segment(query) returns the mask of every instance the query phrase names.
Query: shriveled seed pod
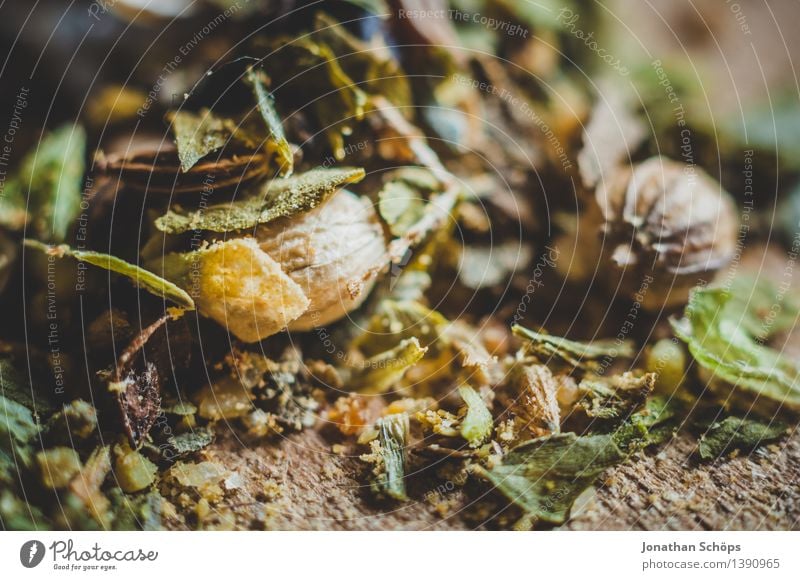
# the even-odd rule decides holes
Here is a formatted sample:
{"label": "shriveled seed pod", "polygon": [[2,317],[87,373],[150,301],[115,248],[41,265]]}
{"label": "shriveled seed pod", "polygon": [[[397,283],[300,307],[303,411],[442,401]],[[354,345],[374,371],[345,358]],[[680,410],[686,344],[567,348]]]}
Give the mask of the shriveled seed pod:
{"label": "shriveled seed pod", "polygon": [[636,300],[646,309],[680,306],[687,301],[689,290],[702,280],[710,281],[718,270],[730,262],[735,252],[739,225],[733,201],[717,182],[698,168],[661,157],[653,157],[630,168],[622,168],[605,183],[599,186],[596,195],[603,217],[603,264],[610,267],[599,269],[606,282],[623,294]]}
{"label": "shriveled seed pod", "polygon": [[225,326],[241,340],[252,342],[266,338],[285,329],[304,331],[338,320],[362,303],[371,290],[378,276],[387,264],[387,249],[382,227],[372,206],[367,200],[342,189],[321,205],[303,214],[284,217],[255,228],[251,234],[216,242],[191,252],[169,254],[152,267],[183,287],[193,296],[199,312]]}
{"label": "shriveled seed pod", "polygon": [[281,265],[282,270],[299,286],[310,301],[307,311],[288,326],[290,330],[306,330],[333,322],[359,306],[370,292],[386,260],[386,246],[383,231],[372,204],[348,191],[342,189],[326,203],[305,214],[280,220],[258,227],[255,236],[262,250]]}

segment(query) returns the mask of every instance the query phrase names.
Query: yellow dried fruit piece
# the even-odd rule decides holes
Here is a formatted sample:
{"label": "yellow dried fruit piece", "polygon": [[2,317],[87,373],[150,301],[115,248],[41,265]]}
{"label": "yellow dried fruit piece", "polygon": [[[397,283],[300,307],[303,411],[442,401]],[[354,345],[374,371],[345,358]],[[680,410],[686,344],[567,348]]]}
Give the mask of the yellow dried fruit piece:
{"label": "yellow dried fruit piece", "polygon": [[260,249],[256,241],[251,238],[238,238],[219,243],[185,254],[171,254],[165,257],[163,266],[165,275],[184,287],[194,298],[199,312],[225,326],[242,341],[254,342],[279,332],[308,309],[310,302],[299,285],[285,274],[277,262]]}
{"label": "yellow dried fruit piece", "polygon": [[134,493],[142,490],[148,487],[154,482],[157,471],[157,467],[148,459],[135,450],[133,450],[126,444],[115,447],[116,460],[114,472],[118,483],[121,489],[127,493]]}
{"label": "yellow dried fruit piece", "polygon": [[226,377],[213,384],[206,385],[197,395],[198,413],[202,418],[215,421],[224,419],[228,420],[245,416],[253,409],[249,392],[237,378]]}
{"label": "yellow dried fruit piece", "polygon": [[54,489],[60,489],[66,487],[81,468],[81,460],[76,450],[66,447],[56,447],[51,449],[38,452],[36,456],[36,461],[40,471],[42,479],[42,484],[46,487]]}

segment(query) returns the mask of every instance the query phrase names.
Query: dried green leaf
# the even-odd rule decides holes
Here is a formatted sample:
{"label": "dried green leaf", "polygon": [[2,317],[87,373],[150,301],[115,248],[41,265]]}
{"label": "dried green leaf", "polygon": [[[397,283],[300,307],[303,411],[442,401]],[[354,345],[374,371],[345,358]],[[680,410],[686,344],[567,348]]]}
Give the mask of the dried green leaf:
{"label": "dried green leaf", "polygon": [[178,234],[193,230],[203,230],[217,232],[227,232],[252,229],[257,225],[265,224],[282,217],[287,217],[306,212],[322,204],[344,185],[360,181],[365,175],[364,169],[348,168],[319,168],[298,175],[271,180],[264,185],[257,196],[224,204],[213,205],[198,211],[185,213],[170,211],[155,221],[157,229],[172,234]]}
{"label": "dried green leaf", "polygon": [[252,87],[259,112],[266,125],[268,135],[267,148],[270,152],[274,152],[278,160],[279,174],[285,176],[292,174],[294,156],[285,135],[280,119],[274,106],[274,100],[266,87],[266,78],[263,72],[250,67],[245,76],[245,81]]}
{"label": "dried green leaf", "polygon": [[407,463],[407,453],[406,448],[409,429],[409,418],[407,413],[399,413],[380,418],[376,423],[376,428],[378,432],[379,454],[379,462],[376,466],[375,479],[372,484],[373,491],[379,495],[385,495],[394,499],[402,501],[407,499],[405,480],[405,475]]}
{"label": "dried green leaf", "polygon": [[535,517],[547,522],[560,523],[566,520],[573,502],[606,469],[623,461],[628,455],[618,447],[611,435],[600,435],[578,436],[571,432],[540,437],[523,443],[504,456],[502,464],[482,472],[507,498]]}
{"label": "dried green leaf", "polygon": [[64,447],[62,446],[40,451],[36,455],[36,461],[38,470],[40,474],[41,482],[44,487],[52,489],[61,489],[67,487],[72,479],[81,470],[81,463],[80,458],[76,450],[70,447]]}
{"label": "dried green leaf", "polygon": [[462,421],[460,431],[463,438],[468,441],[471,447],[478,447],[491,435],[493,426],[493,418],[488,408],[479,393],[470,386],[466,385],[462,385],[458,389],[459,394],[466,404],[467,408],[466,414]]}
{"label": "dried green leaf", "polygon": [[[234,120],[217,116],[211,110],[205,109],[197,113],[183,110],[169,113],[167,117],[174,135],[182,172],[186,173],[202,158],[229,145],[237,133],[238,125]],[[257,149],[258,143],[252,143],[250,149]]]}
{"label": "dried green leaf", "polygon": [[635,353],[632,341],[602,340],[595,340],[589,343],[576,342],[567,339],[533,331],[515,324],[512,328],[513,334],[530,342],[526,343],[526,352],[546,364],[556,363],[577,369],[588,371],[597,370],[600,366],[600,361],[611,361],[617,357],[629,358],[633,357]]}
{"label": "dried green leaf", "polygon": [[65,405],[59,411],[49,418],[45,426],[45,435],[48,440],[61,444],[74,444],[76,440],[85,440],[93,434],[97,426],[97,413],[93,405],[80,399],[76,399]]}
{"label": "dried green leaf", "polygon": [[174,460],[178,458],[183,458],[193,453],[200,451],[212,443],[214,439],[214,434],[212,430],[207,428],[201,428],[176,435],[170,438],[168,442],[172,448],[164,455],[170,460]]}
{"label": "dried green leaf", "polygon": [[34,240],[26,239],[23,243],[28,247],[35,248],[48,254],[60,258],[67,256],[124,276],[132,281],[135,286],[142,288],[157,296],[171,301],[185,309],[193,310],[195,306],[192,297],[181,288],[149,271],[111,255],[98,252],[73,249],[66,245],[50,246]]}
{"label": "dried green leaf", "polygon": [[756,419],[743,419],[739,417],[727,417],[720,422],[712,424],[701,438],[697,450],[700,458],[706,461],[720,457],[729,451],[736,449],[751,451],[763,443],[779,439],[786,434],[787,425],[777,420],[767,422]]}
{"label": "dried green leaf", "polygon": [[520,444],[503,457],[502,463],[489,469],[482,469],[481,473],[505,496],[532,516],[544,521],[557,524],[565,521],[576,498],[605,470],[624,461],[633,452],[660,440],[651,436],[651,430],[663,424],[672,417],[672,410],[660,400],[638,414],[612,433],[580,436],[572,432],[551,435],[531,440]]}
{"label": "dried green leaf", "polygon": [[415,337],[408,339],[402,340],[397,346],[374,356],[354,366],[342,369],[343,374],[349,375],[345,382],[348,389],[365,394],[375,394],[384,393],[394,386],[399,387],[402,379],[407,371],[423,358],[428,349],[421,346],[419,340]]}
{"label": "dried green leaf", "polygon": [[640,376],[629,372],[608,377],[591,376],[583,379],[578,386],[580,400],[576,403],[576,408],[582,411],[588,418],[600,420],[618,420],[626,417],[643,405],[654,388],[656,377],[655,373],[646,373]]}
{"label": "dried green leaf", "polygon": [[155,480],[157,472],[157,467],[137,450],[131,449],[127,443],[115,446],[114,453],[115,457],[114,464],[114,476],[120,488],[127,493],[133,493],[138,492],[152,485]]}
{"label": "dried green leaf", "polygon": [[763,343],[773,335],[790,329],[796,324],[800,307],[800,300],[795,294],[783,292],[770,281],[763,278],[744,275],[740,275],[733,279],[729,287],[730,300],[726,308],[730,312],[737,312],[741,314],[741,322],[750,334],[758,341]]}
{"label": "dried green leaf", "polygon": [[13,229],[21,229],[28,221],[28,213],[31,221],[30,227],[38,239],[57,243],[63,241],[72,222],[80,210],[85,162],[86,134],[80,126],[67,125],[56,130],[43,138],[36,149],[29,152],[23,160],[16,175],[6,182],[0,202],[0,224]]}
{"label": "dried green leaf", "polygon": [[364,332],[352,341],[351,346],[360,350],[365,356],[370,357],[393,348],[402,340],[416,338],[423,347],[432,349],[432,356],[441,352],[452,342],[445,335],[450,323],[443,315],[414,300],[392,300],[386,299],[381,301],[366,326]]}
{"label": "dried green leaf", "polygon": [[157,530],[162,529],[162,505],[164,500],[160,493],[154,489],[147,492],[134,495],[125,494],[118,488],[113,488],[109,493],[112,506],[110,511],[113,515],[113,530]]}
{"label": "dried green leaf", "polygon": [[796,363],[758,340],[753,334],[757,320],[756,316],[764,304],[747,302],[748,310],[742,311],[741,298],[734,299],[731,293],[721,288],[698,288],[693,291],[682,320],[671,320],[674,332],[688,345],[689,351],[707,376],[709,388],[727,401],[760,414],[785,409],[795,412],[800,411],[800,369]]}
{"label": "dried green leaf", "polygon": [[[24,464],[28,464],[32,457],[33,449],[27,446],[34,436],[38,434],[40,428],[31,410],[19,403],[5,396],[5,388],[2,388],[0,398],[0,453],[5,453],[11,457],[15,457]],[[0,384],[4,379],[0,374]]]}
{"label": "dried green leaf", "polygon": [[268,55],[263,62],[263,67],[274,84],[281,87],[281,94],[316,95],[310,107],[316,117],[317,125],[327,138],[335,158],[340,161],[346,156],[345,137],[351,134],[355,123],[364,119],[368,96],[362,89],[342,68],[340,59],[328,45],[309,35],[276,37],[265,39]]}
{"label": "dried green leaf", "polygon": [[68,488],[71,495],[79,500],[81,511],[85,513],[88,512],[97,524],[106,529],[111,521],[108,512],[110,502],[101,489],[102,485],[111,469],[110,452],[109,446],[102,445],[95,448],[79,472],[71,481]]}
{"label": "dried green leaf", "polygon": [[734,449],[752,450],[764,443],[778,439],[787,433],[787,425],[777,420],[763,421],[752,418],[745,419],[738,417],[730,416],[719,422],[713,423],[699,441],[698,452],[701,459],[708,460],[717,458]]}
{"label": "dried green leaf", "polygon": [[402,181],[391,181],[385,185],[379,194],[378,210],[381,216],[389,226],[391,233],[396,236],[402,236],[423,216],[426,202],[419,192]]}

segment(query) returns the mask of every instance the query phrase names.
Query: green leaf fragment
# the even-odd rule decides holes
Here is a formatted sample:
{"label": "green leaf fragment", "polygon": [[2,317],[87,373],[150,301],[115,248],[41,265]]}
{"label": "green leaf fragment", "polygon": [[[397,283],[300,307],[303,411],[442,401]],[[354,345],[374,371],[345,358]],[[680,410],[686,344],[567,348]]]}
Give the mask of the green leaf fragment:
{"label": "green leaf fragment", "polygon": [[67,256],[75,259],[121,275],[132,281],[135,286],[142,288],[156,296],[169,300],[185,309],[193,310],[195,306],[193,299],[188,293],[171,282],[151,272],[112,255],[91,251],[73,249],[66,245],[50,246],[34,240],[26,239],[23,243],[28,247],[35,248],[48,254],[60,258]]}
{"label": "green leaf fragment", "polygon": [[395,347],[367,359],[355,367],[348,368],[350,375],[346,382],[348,389],[365,394],[377,394],[384,393],[393,387],[399,387],[402,379],[407,371],[423,358],[428,349],[421,346],[417,338],[404,339]]}
{"label": "green leaf fragment", "polygon": [[572,505],[579,495],[592,484],[603,471],[624,461],[636,450],[661,441],[661,437],[651,438],[651,430],[663,425],[672,418],[674,409],[659,398],[612,433],[580,436],[571,432],[550,435],[524,442],[513,449],[503,457],[502,463],[489,469],[481,469],[481,473],[505,496],[532,516],[546,522],[557,524],[563,523],[568,517]]}
{"label": "green leaf fragment", "polygon": [[403,501],[407,499],[406,488],[404,479],[406,470],[407,460],[406,448],[409,429],[409,418],[407,413],[398,413],[381,418],[376,422],[381,461],[378,467],[378,471],[372,485],[373,491],[379,495],[385,495],[397,500]]}
{"label": "green leaf fragment", "polygon": [[36,455],[36,460],[41,479],[43,486],[53,489],[61,489],[66,487],[72,479],[81,470],[81,462],[77,451],[70,447],[55,447],[47,450],[39,451]]}
{"label": "green leaf fragment", "polygon": [[426,201],[417,190],[400,181],[393,181],[386,184],[379,194],[378,210],[381,216],[389,226],[391,233],[396,236],[403,236],[416,223],[422,218],[426,205]]}
{"label": "green leaf fragment", "polygon": [[763,443],[778,439],[786,433],[787,425],[779,421],[773,421],[767,422],[756,419],[747,419],[731,416],[720,422],[714,423],[701,438],[698,447],[698,453],[701,459],[708,460],[717,458],[734,449],[751,450],[756,448]]}
{"label": "green leaf fragment", "polygon": [[467,406],[467,412],[461,424],[461,434],[463,438],[469,442],[470,446],[477,447],[481,445],[491,434],[493,426],[493,418],[488,408],[479,393],[470,386],[466,385],[462,385],[457,390]]}
{"label": "green leaf fragment", "polygon": [[294,176],[271,180],[264,185],[258,195],[248,199],[238,200],[223,204],[213,205],[201,210],[185,213],[170,210],[167,214],[157,219],[155,224],[158,229],[170,234],[178,234],[193,230],[202,230],[222,233],[250,229],[283,217],[288,217],[309,211],[325,202],[342,186],[360,181],[365,175],[364,170],[359,168],[339,168],[331,169],[319,168]]}
{"label": "green leaf fragment", "polygon": [[264,73],[250,67],[245,76],[245,80],[252,87],[259,112],[265,123],[268,133],[268,140],[267,147],[269,151],[275,153],[280,168],[279,173],[283,175],[290,175],[293,170],[293,154],[284,132],[281,122],[274,105],[274,100],[266,87],[266,79]]}
{"label": "green leaf fragment", "polygon": [[[230,143],[237,131],[237,124],[232,120],[217,116],[207,108],[197,113],[183,110],[170,113],[169,118],[174,135],[182,172],[187,172],[201,159],[207,155],[221,149]],[[256,148],[257,144],[253,143],[251,148]]]}
{"label": "green leaf fragment", "polygon": [[21,229],[30,221],[30,228],[38,239],[53,242],[63,241],[72,222],[80,210],[85,164],[86,134],[80,126],[65,125],[46,136],[39,142],[38,147],[28,153],[22,161],[17,174],[7,181],[0,197],[0,224],[11,229]]}
{"label": "green leaf fragment", "polygon": [[199,428],[188,432],[179,434],[174,436],[169,439],[169,443],[175,449],[169,454],[171,459],[178,457],[184,457],[201,450],[211,444],[215,438],[212,430],[207,428]]}
{"label": "green leaf fragment", "polygon": [[581,380],[578,389],[581,398],[576,405],[589,417],[600,420],[612,420],[623,419],[643,404],[654,389],[656,378],[655,373],[646,373],[640,376],[630,373],[608,377],[592,377]]}
{"label": "green leaf fragment", "polygon": [[401,340],[416,338],[423,347],[433,349],[437,354],[450,344],[450,340],[445,334],[451,323],[440,313],[427,307],[415,300],[396,300],[384,299],[379,304],[374,315],[370,319],[364,332],[355,338],[351,344],[369,357],[391,349]]}
{"label": "green leaf fragment", "polygon": [[566,520],[573,502],[606,469],[621,462],[627,456],[616,444],[611,435],[593,435],[580,437],[573,433],[562,433],[531,440],[518,446],[503,458],[503,463],[483,472],[492,484],[510,500],[535,517],[551,523],[561,523]]}
{"label": "green leaf fragment", "polygon": [[592,371],[600,368],[600,361],[610,361],[618,357],[631,358],[635,355],[633,341],[601,340],[595,340],[589,343],[583,343],[534,331],[515,324],[512,328],[513,334],[528,341],[527,348],[528,354],[532,355],[542,362],[549,364],[554,362],[573,368]]}
{"label": "green leaf fragment", "polygon": [[781,408],[796,412],[800,411],[800,369],[796,363],[755,338],[759,310],[765,306],[760,300],[747,302],[747,310],[742,311],[742,298],[734,299],[731,293],[721,288],[705,288],[693,290],[682,320],[671,320],[673,329],[678,337],[686,343],[690,353],[707,375],[709,388],[732,403],[759,413],[771,413]]}

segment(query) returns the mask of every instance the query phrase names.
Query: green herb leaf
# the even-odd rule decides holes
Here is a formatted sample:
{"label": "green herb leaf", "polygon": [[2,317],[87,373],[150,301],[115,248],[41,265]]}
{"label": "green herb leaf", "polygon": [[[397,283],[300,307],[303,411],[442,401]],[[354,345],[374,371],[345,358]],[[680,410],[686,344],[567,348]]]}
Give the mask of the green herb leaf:
{"label": "green herb leaf", "polygon": [[766,422],[755,419],[747,419],[731,416],[710,426],[699,442],[698,453],[701,459],[710,460],[721,456],[727,452],[734,449],[752,450],[765,442],[776,440],[786,433],[787,425],[777,420]]}
{"label": "green herb leaf", "polygon": [[530,341],[527,345],[527,352],[542,362],[549,364],[554,362],[573,368],[592,371],[599,368],[601,359],[612,360],[618,357],[629,358],[634,356],[635,352],[632,341],[603,340],[595,340],[589,343],[584,343],[573,341],[563,338],[536,332],[518,325],[513,325],[512,330],[515,335]]}
{"label": "green herb leaf", "polygon": [[17,174],[6,183],[0,202],[0,224],[13,229],[21,229],[30,219],[32,231],[38,239],[54,242],[62,242],[72,222],[80,210],[83,177],[85,166],[86,135],[80,126],[67,125],[60,128],[43,138],[36,149],[30,151],[22,161]]}
{"label": "green herb leaf", "polygon": [[573,502],[604,470],[623,461],[628,455],[617,446],[612,435],[600,435],[578,436],[572,432],[551,435],[528,441],[516,447],[503,458],[504,463],[482,473],[509,499],[535,517],[551,523],[561,523],[566,520]]}
{"label": "green herb leaf", "polygon": [[227,232],[251,229],[260,224],[265,224],[282,217],[287,217],[308,211],[322,204],[345,184],[358,182],[365,176],[364,169],[348,168],[325,169],[319,168],[291,177],[275,179],[266,183],[256,197],[208,207],[194,212],[182,213],[171,211],[156,220],[155,224],[159,230],[172,234],[178,234],[193,230],[203,230],[217,232]]}
{"label": "green herb leaf", "polygon": [[616,420],[624,418],[644,404],[647,398],[654,389],[656,377],[655,373],[646,373],[640,376],[627,372],[621,375],[615,375],[611,377],[594,377],[586,378],[580,382],[578,390],[581,397],[577,404],[577,408],[582,410],[589,418],[603,420]]}
{"label": "green herb leaf", "polygon": [[407,413],[399,413],[380,418],[376,423],[378,435],[380,462],[376,468],[378,472],[372,486],[374,493],[381,495],[386,495],[394,499],[403,501],[407,499],[405,482],[404,478],[407,464],[407,455],[406,448],[409,429],[409,419]]}
{"label": "green herb leaf", "polygon": [[358,349],[365,355],[370,357],[395,347],[400,340],[417,338],[421,346],[433,349],[432,355],[442,352],[452,342],[444,335],[451,323],[443,315],[414,300],[392,300],[386,299],[381,301],[366,326],[364,332],[352,341],[351,346]]}
{"label": "green herb leaf", "polygon": [[381,216],[389,226],[391,233],[396,236],[402,236],[416,223],[420,220],[424,213],[426,202],[419,192],[402,181],[391,181],[385,185],[379,194],[378,210]]}
{"label": "green herb leaf", "polygon": [[181,288],[149,271],[125,261],[117,257],[98,252],[73,249],[66,245],[50,246],[34,240],[26,239],[23,243],[28,247],[34,248],[59,258],[67,256],[124,276],[132,281],[135,286],[142,288],[156,296],[164,298],[173,302],[182,308],[193,310],[195,306],[192,297]]}
{"label": "green herb leaf", "polygon": [[517,446],[504,456],[501,464],[480,472],[506,497],[531,515],[544,521],[557,524],[565,522],[576,498],[605,470],[624,461],[631,453],[648,445],[662,441],[661,437],[650,437],[651,429],[662,425],[673,416],[673,408],[659,399],[646,409],[634,416],[614,432],[607,434],[579,436],[572,432],[551,435],[527,441]]}
{"label": "green herb leaf", "polygon": [[777,351],[756,340],[753,331],[757,320],[756,315],[764,304],[751,301],[747,303],[748,310],[742,311],[741,298],[733,299],[732,294],[721,288],[704,288],[693,290],[683,319],[671,321],[675,334],[686,343],[691,354],[707,375],[709,388],[730,402],[760,413],[771,413],[782,408],[796,412],[800,411],[800,369],[795,362],[784,357]]}
{"label": "green herb leaf", "polygon": [[[197,113],[181,110],[169,113],[168,116],[175,139],[182,172],[187,172],[202,158],[230,144],[237,132],[237,124],[234,120],[219,117],[207,108]],[[249,148],[253,149],[257,148],[258,144],[253,142]]]}
{"label": "green herb leaf", "polygon": [[408,370],[423,358],[428,349],[421,346],[419,340],[416,337],[402,340],[397,346],[374,356],[356,366],[345,368],[343,372],[349,371],[349,376],[346,382],[348,389],[365,394],[377,394],[386,392],[393,386],[399,386],[400,381]]}
{"label": "green herb leaf", "polygon": [[461,434],[464,439],[468,441],[471,447],[479,447],[491,434],[493,426],[493,418],[488,408],[479,393],[470,386],[466,385],[461,385],[457,390],[467,406],[467,412],[461,424]]}
{"label": "green herb leaf", "polygon": [[266,79],[264,73],[251,67],[245,75],[245,80],[252,87],[259,111],[266,125],[268,133],[267,149],[274,152],[278,161],[280,175],[290,175],[293,170],[293,161],[294,157],[288,142],[285,136],[281,121],[274,106],[274,100],[266,87]]}

